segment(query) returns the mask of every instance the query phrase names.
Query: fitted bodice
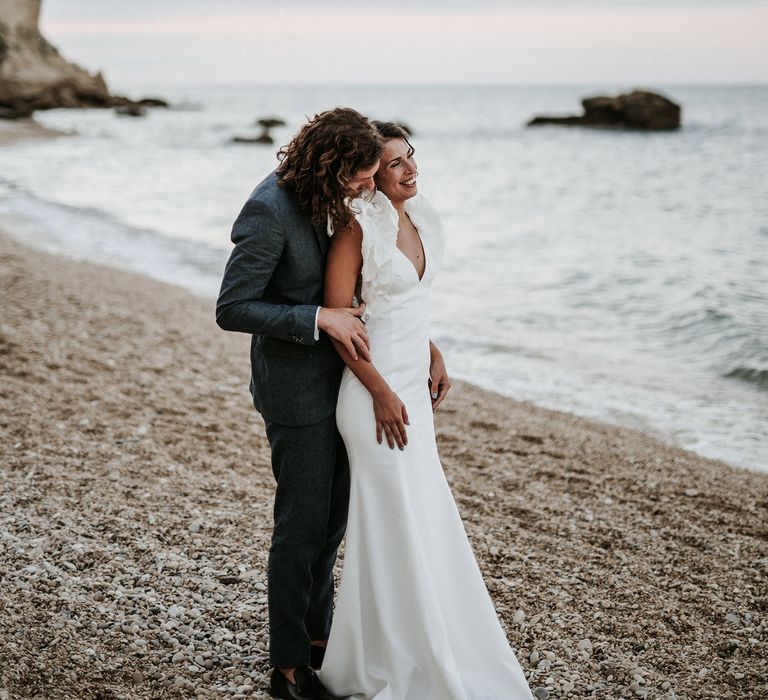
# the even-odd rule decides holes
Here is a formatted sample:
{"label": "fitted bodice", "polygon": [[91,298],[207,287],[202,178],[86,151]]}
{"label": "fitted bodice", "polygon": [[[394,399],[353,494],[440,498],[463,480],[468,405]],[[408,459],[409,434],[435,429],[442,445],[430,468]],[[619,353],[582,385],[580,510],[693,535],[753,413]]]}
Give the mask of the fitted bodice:
{"label": "fitted bodice", "polygon": [[386,196],[378,190],[370,199],[359,198],[354,200],[351,205],[362,230],[362,251],[363,259],[361,296],[366,305],[365,321],[384,315],[390,310],[407,302],[410,297],[427,293],[433,279],[442,262],[444,243],[442,227],[438,214],[422,194],[418,194],[406,201],[405,211],[418,231],[424,249],[425,259],[424,274],[420,280],[414,265],[396,245],[398,228],[398,214]]}

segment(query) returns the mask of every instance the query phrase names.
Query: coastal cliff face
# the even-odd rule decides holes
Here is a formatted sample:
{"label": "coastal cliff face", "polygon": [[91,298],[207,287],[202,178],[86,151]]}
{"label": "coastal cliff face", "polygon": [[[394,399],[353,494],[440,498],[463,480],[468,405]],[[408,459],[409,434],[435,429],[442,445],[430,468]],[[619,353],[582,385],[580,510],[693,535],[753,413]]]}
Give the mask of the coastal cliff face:
{"label": "coastal cliff face", "polygon": [[36,109],[59,107],[107,106],[114,102],[100,73],[93,75],[77,65],[67,60],[39,32],[39,19],[42,0],[0,0],[0,106],[19,117]]}

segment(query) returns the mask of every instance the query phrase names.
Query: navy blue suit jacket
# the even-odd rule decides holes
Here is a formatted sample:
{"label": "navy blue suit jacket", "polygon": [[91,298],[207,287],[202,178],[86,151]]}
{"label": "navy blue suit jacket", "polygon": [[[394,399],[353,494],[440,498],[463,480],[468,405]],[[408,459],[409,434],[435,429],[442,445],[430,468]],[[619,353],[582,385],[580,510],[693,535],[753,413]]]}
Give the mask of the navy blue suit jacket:
{"label": "navy blue suit jacket", "polygon": [[319,341],[314,341],[314,327],[317,308],[322,305],[325,262],[330,241],[324,228],[313,226],[309,214],[299,211],[294,195],[277,185],[277,175],[273,172],[255,188],[233,225],[231,236],[234,248],[226,266],[216,307],[217,322],[221,329],[252,334],[250,388],[255,408],[267,419],[284,425],[297,426],[314,423],[334,413],[343,363],[328,337],[321,332]]}

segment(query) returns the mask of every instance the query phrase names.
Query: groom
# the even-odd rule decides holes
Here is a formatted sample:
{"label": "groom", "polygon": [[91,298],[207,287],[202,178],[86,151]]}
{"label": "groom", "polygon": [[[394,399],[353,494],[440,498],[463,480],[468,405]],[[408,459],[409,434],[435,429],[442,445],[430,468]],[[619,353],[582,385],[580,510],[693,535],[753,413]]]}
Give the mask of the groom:
{"label": "groom", "polygon": [[252,333],[250,390],[255,408],[262,414],[271,450],[272,469],[276,482],[273,530],[268,563],[268,590],[271,676],[271,694],[280,698],[332,698],[312,670],[320,666],[331,623],[333,599],[333,564],[346,527],[349,493],[349,473],[345,448],[336,428],[335,410],[343,363],[330,341],[331,336],[344,344],[352,355],[370,359],[367,335],[360,317],[365,308],[330,309],[322,307],[325,260],[329,244],[328,225],[340,230],[352,220],[346,203],[364,190],[371,190],[382,149],[382,138],[365,117],[350,108],[337,108],[319,114],[302,127],[290,144],[279,151],[280,165],[251,194],[231,229],[234,247],[225,270],[216,310],[217,324],[224,330]]}

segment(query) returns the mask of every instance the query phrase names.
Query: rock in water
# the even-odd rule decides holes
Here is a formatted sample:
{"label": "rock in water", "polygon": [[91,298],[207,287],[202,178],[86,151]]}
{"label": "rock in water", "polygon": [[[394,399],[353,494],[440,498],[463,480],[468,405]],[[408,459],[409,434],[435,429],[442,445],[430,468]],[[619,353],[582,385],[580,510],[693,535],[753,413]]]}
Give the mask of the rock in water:
{"label": "rock in water", "polygon": [[237,135],[231,138],[231,143],[250,144],[273,144],[275,139],[265,130],[262,133],[256,136],[247,136]]}
{"label": "rock in water", "polygon": [[256,124],[263,127],[266,130],[276,127],[286,126],[286,122],[282,119],[277,117],[265,117],[257,120]]}
{"label": "rock in water", "polygon": [[154,107],[165,108],[169,107],[169,103],[165,100],[161,98],[153,97],[145,97],[138,100],[137,104],[143,107]]}
{"label": "rock in water", "polygon": [[547,124],[572,125],[595,127],[610,127],[652,130],[669,130],[678,129],[681,125],[681,107],[666,97],[657,93],[640,90],[635,90],[630,93],[621,94],[615,97],[598,96],[582,99],[584,114],[572,116],[537,116],[528,122],[528,126]]}
{"label": "rock in water", "polygon": [[140,117],[146,116],[146,109],[142,106],[138,104],[131,104],[123,106],[116,106],[114,109],[116,114],[121,116]]}
{"label": "rock in water", "polygon": [[273,127],[286,126],[286,122],[282,119],[277,117],[265,117],[257,120],[256,124],[262,127],[261,133],[254,136],[250,136],[236,135],[230,139],[230,143],[249,144],[274,144],[274,138],[270,132]]}
{"label": "rock in water", "polygon": [[66,60],[39,32],[39,18],[42,0],[0,0],[0,105],[9,117],[15,111],[20,116],[28,116],[32,110],[56,107],[105,106],[111,104],[111,97],[101,74],[92,75],[77,65]]}

